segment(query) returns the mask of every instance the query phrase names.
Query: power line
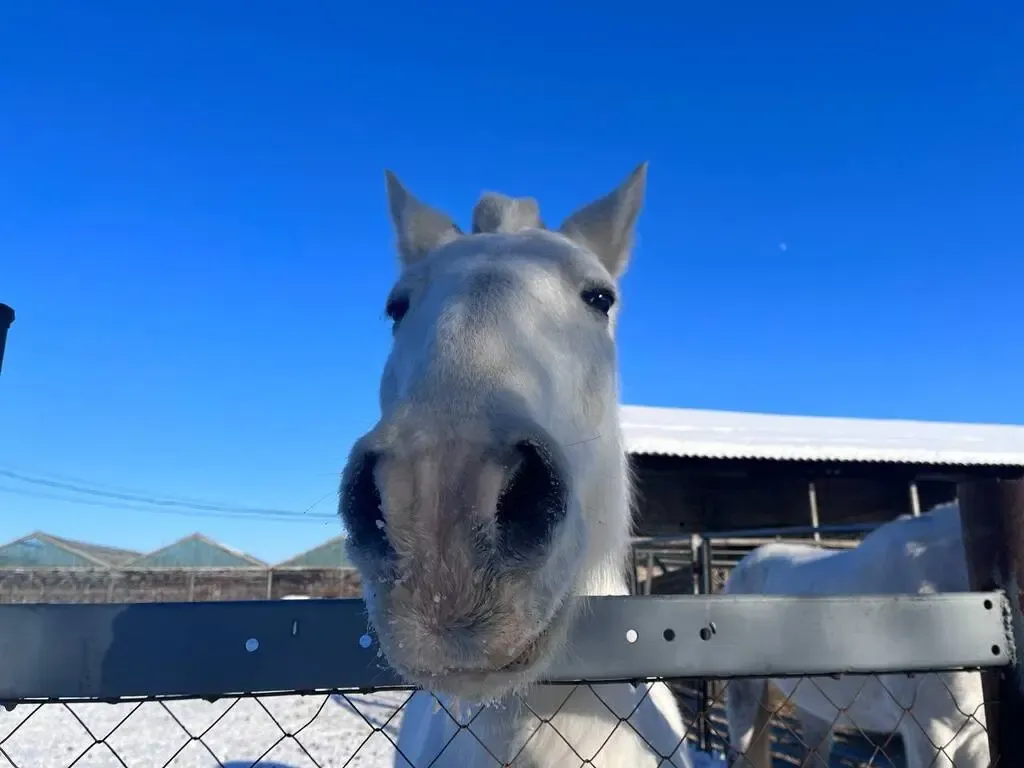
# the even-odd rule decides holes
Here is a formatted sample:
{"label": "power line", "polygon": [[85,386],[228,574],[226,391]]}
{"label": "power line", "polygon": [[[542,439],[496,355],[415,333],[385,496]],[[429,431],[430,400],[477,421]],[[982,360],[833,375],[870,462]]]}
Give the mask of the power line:
{"label": "power line", "polygon": [[331,514],[315,513],[307,514],[292,512],[286,514],[233,512],[194,510],[185,508],[149,507],[90,498],[78,498],[28,489],[0,485],[0,493],[39,499],[49,500],[73,504],[81,504],[110,509],[186,517],[205,518],[261,520],[293,523],[298,522],[317,523],[325,525],[332,521],[338,521],[338,516]]}
{"label": "power line", "polygon": [[106,499],[131,502],[157,508],[165,508],[172,512],[176,507],[179,511],[214,513],[221,515],[263,517],[296,518],[333,518],[336,516],[309,512],[312,508],[328,497],[330,493],[324,496],[304,511],[234,505],[139,493],[129,493],[105,490],[90,484],[49,479],[41,476],[0,468],[0,475],[25,483]]}
{"label": "power line", "polygon": [[[218,505],[218,503],[210,500],[177,494],[148,494],[136,487],[89,479],[67,474],[41,470],[11,463],[10,461],[0,460],[0,469],[33,477],[85,486],[96,489],[132,494],[151,495],[182,502],[188,504],[196,503]],[[308,477],[322,478],[331,477],[335,479],[335,487],[341,474],[337,469],[333,471],[310,473]],[[307,476],[304,472],[303,477]]]}

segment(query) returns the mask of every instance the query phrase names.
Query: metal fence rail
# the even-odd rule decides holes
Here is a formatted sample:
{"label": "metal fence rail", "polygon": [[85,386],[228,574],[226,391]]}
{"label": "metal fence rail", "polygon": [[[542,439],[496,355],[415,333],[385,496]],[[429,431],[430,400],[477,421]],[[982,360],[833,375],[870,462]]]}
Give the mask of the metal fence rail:
{"label": "metal fence rail", "polygon": [[[110,605],[0,605],[0,701],[115,699],[152,696],[220,696],[228,694],[333,689],[371,689],[405,684],[382,660],[359,599]],[[659,677],[674,678],[926,671],[951,668],[1001,666],[1010,662],[1004,627],[1005,597],[995,592],[920,596],[782,597],[756,595],[710,596],[594,597],[577,622],[570,640],[571,655],[551,679],[555,682],[632,680]],[[751,636],[775,639],[770,643],[750,643]]]}
{"label": "metal fence rail", "polygon": [[[771,542],[790,542],[809,543],[831,549],[846,549],[855,547],[863,536],[878,527],[880,522],[835,525],[766,527],[674,536],[656,536],[634,537],[631,542],[630,559],[634,594],[651,595],[655,580],[660,579],[665,583],[659,592],[705,594],[717,592],[727,574],[743,556],[758,547]],[[701,586],[701,575],[705,567],[710,567],[708,585]]]}
{"label": "metal fence rail", "polygon": [[[0,766],[59,768],[63,766],[284,766],[291,768],[395,765],[397,728],[411,694],[382,660],[359,600],[117,605],[0,605],[0,699],[10,710],[0,713]],[[646,598],[594,598],[571,638],[572,659],[551,678],[559,700],[547,711],[534,713],[537,735],[563,751],[568,765],[603,765],[599,753],[637,728],[632,714],[645,702],[651,678],[674,679],[691,742],[717,752],[725,747],[723,703],[737,676],[814,674],[799,685],[828,688],[837,675],[877,694],[887,672],[914,672],[919,679],[945,679],[937,671],[1006,666],[1012,659],[1003,617],[1009,606],[1000,592],[905,597],[767,598],[760,596],[658,596]],[[579,696],[596,697],[610,712],[607,744],[587,750],[571,743],[563,709]],[[873,756],[874,765],[900,765],[891,735],[864,734],[852,723],[854,739],[844,736],[833,765],[856,765]],[[782,697],[775,723],[780,759],[798,756],[806,737]],[[489,754],[497,749],[472,729],[480,709],[445,706],[456,732]],[[723,678],[708,690],[713,705],[694,712],[692,679]],[[632,705],[608,698],[607,682],[634,680]],[[679,746],[640,733],[658,754],[669,755]],[[834,702],[837,725],[857,699]],[[515,756],[494,754],[495,766]]]}

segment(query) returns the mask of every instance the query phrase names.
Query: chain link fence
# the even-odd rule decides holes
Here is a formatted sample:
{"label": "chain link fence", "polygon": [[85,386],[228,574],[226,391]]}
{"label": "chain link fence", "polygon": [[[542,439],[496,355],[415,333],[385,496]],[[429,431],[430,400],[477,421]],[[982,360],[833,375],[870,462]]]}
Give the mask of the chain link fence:
{"label": "chain link fence", "polygon": [[[0,709],[0,768],[241,768],[249,766],[267,768],[423,768],[440,764],[459,739],[472,739],[474,750],[497,767],[534,764],[527,753],[531,742],[546,731],[545,748],[561,752],[558,766],[614,766],[615,739],[640,736],[666,767],[684,764],[670,759],[681,747],[645,733],[631,720],[654,684],[640,683],[629,707],[605,695],[603,684],[554,685],[557,704],[547,711],[529,711],[530,726],[518,742],[499,748],[477,724],[482,707],[432,703],[434,714],[451,720],[451,739],[435,754],[417,758],[399,748],[398,732],[411,697],[428,695],[407,688],[365,693],[344,692],[228,698],[127,701],[112,703],[21,703]],[[932,747],[923,764],[978,768],[989,765],[980,679],[977,672],[787,679],[770,686],[771,695],[758,699],[759,680],[670,681],[686,725],[685,747],[695,768],[759,766],[753,756],[730,752],[728,731],[729,697],[734,696],[733,707],[753,704],[765,712],[759,727],[771,735],[772,766],[868,766],[900,768],[907,765],[902,737],[891,731],[872,730],[881,719],[891,721],[916,740],[916,748]],[[581,695],[594,695],[608,711],[604,731],[586,747],[573,743],[572,701]],[[922,716],[920,701],[935,703],[940,697],[950,703],[942,722]],[[831,754],[821,750],[830,743]]]}

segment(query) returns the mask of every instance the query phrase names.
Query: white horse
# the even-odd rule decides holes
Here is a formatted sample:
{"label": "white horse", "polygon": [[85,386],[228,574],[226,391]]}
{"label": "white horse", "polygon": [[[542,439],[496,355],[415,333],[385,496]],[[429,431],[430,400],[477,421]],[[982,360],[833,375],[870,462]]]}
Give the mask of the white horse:
{"label": "white horse", "polygon": [[[899,733],[904,744],[908,768],[981,768],[990,764],[980,675],[975,671],[934,674],[889,674],[867,677],[829,677],[731,680],[725,692],[730,748],[741,754],[732,765],[768,768],[771,764],[770,712],[784,695],[794,705],[806,748],[805,765],[827,766],[832,746],[831,728],[855,728],[880,733]],[[727,579],[724,592],[736,594],[817,595],[882,594],[924,594],[967,591],[969,587],[958,506],[956,502],[940,505],[919,517],[902,516],[877,528],[851,550],[830,550],[803,544],[772,543],[758,548],[743,558]]]}
{"label": "white horse", "polygon": [[418,201],[390,172],[386,175],[391,218],[396,232],[400,274],[385,305],[393,324],[393,345],[380,384],[381,419],[352,449],[342,479],[339,508],[348,531],[348,553],[361,572],[368,615],[391,668],[421,689],[406,706],[395,765],[477,768],[508,765],[547,768],[587,765],[639,768],[689,765],[682,720],[672,692],[664,685],[549,686],[537,684],[567,654],[570,629],[589,595],[627,595],[626,564],[632,517],[628,464],[618,417],[618,378],[614,330],[618,308],[618,279],[626,268],[645,185],[646,163],[610,194],[578,209],[554,232],[543,227],[536,200],[486,193],[474,208],[471,234],[466,234],[446,215]]}

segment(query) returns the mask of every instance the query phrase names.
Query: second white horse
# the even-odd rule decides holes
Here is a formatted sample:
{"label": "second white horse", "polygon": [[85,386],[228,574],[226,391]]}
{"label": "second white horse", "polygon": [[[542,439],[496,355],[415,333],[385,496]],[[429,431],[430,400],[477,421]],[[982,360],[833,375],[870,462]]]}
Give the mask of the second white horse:
{"label": "second white horse", "polygon": [[[726,693],[730,748],[740,754],[732,765],[765,768],[771,767],[770,702],[781,694],[795,706],[807,752],[805,765],[827,767],[832,745],[831,730],[853,728],[882,733],[899,733],[904,743],[908,768],[982,768],[990,764],[980,675],[974,671],[919,675],[889,674],[868,677],[760,679],[731,680]],[[853,549],[836,551],[803,544],[772,543],[756,549],[741,560],[728,579],[724,591],[735,594],[816,595],[881,594],[921,594],[968,591],[968,582],[958,505],[951,503],[938,506],[918,518],[904,516],[878,527]]]}

